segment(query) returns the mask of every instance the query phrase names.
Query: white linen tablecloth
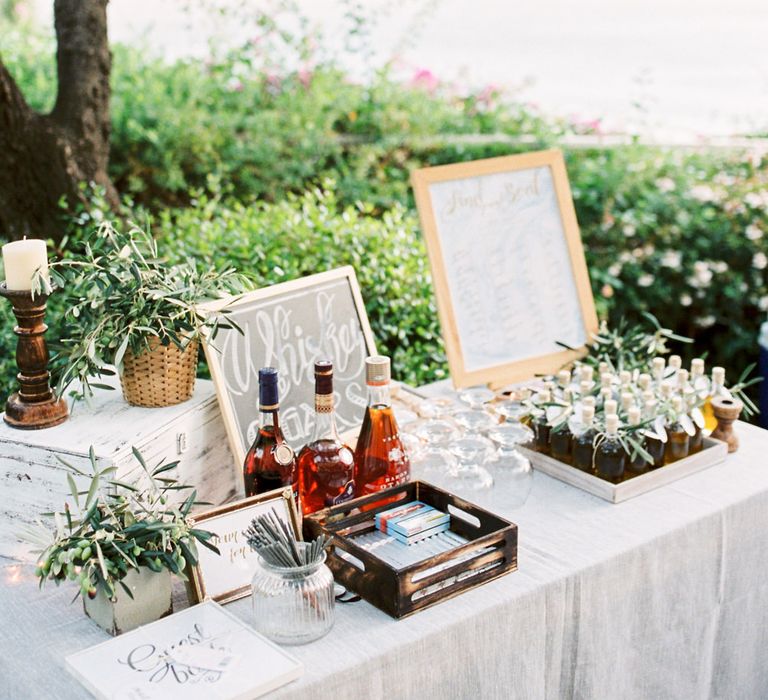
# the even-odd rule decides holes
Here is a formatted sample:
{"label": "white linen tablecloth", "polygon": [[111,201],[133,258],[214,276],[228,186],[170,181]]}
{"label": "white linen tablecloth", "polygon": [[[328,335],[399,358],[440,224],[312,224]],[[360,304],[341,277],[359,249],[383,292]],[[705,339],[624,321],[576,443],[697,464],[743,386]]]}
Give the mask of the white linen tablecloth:
{"label": "white linen tablecloth", "polygon": [[[768,432],[740,423],[741,450],[722,464],[616,506],[536,472],[528,503],[514,512],[505,507],[505,493],[494,491],[483,505],[519,523],[519,570],[398,622],[364,602],[337,606],[337,622],[327,638],[290,650],[306,665],[303,678],[273,693],[272,698],[354,700],[365,698],[589,698],[624,699],[767,698],[768,690],[768,548],[766,544],[768,501]],[[30,567],[0,559],[0,698],[83,698],[89,695],[66,671],[64,656],[104,640],[107,636],[83,615],[80,603],[68,604],[75,592],[70,586],[37,588]],[[248,621],[251,607],[247,598],[228,607]]]}

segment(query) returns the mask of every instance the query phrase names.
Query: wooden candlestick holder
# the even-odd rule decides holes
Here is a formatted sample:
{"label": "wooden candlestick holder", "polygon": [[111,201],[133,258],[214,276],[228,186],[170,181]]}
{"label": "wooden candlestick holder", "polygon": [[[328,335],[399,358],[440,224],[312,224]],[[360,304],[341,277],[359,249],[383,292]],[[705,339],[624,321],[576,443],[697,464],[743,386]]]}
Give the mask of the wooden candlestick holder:
{"label": "wooden candlestick holder", "polygon": [[728,443],[728,452],[732,453],[738,450],[739,445],[739,441],[732,424],[737,420],[743,408],[743,404],[741,400],[737,398],[714,397],[711,402],[714,415],[717,420],[717,426],[710,436]]}
{"label": "wooden candlestick holder", "polygon": [[4,281],[0,286],[0,295],[10,300],[18,324],[14,329],[17,339],[16,357],[18,370],[19,391],[11,395],[6,404],[4,419],[7,424],[18,429],[41,429],[58,425],[68,418],[68,407],[64,399],[57,399],[50,386],[50,375],[48,371],[49,354],[44,337],[47,327],[44,320],[48,295],[42,294],[33,295],[29,290],[8,290]]}

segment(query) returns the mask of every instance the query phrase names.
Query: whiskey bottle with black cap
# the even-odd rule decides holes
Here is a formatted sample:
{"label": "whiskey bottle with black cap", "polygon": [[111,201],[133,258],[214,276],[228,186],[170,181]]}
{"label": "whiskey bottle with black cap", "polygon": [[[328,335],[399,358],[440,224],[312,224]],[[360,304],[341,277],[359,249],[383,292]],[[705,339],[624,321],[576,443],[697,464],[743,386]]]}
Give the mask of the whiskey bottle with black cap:
{"label": "whiskey bottle with black cap", "polygon": [[334,412],[333,379],[333,364],[327,360],[322,360],[315,363],[315,424],[313,438],[300,452],[298,462],[300,500],[303,514],[307,515],[323,508],[341,503],[355,497],[355,464],[353,451],[341,441],[336,426]]}
{"label": "whiskey bottle with black cap", "polygon": [[292,486],[296,497],[298,478],[294,451],[285,441],[280,427],[279,416],[278,370],[269,366],[259,370],[259,401],[261,416],[260,425],[254,441],[246,455],[243,468],[245,491],[247,497],[285,487]]}

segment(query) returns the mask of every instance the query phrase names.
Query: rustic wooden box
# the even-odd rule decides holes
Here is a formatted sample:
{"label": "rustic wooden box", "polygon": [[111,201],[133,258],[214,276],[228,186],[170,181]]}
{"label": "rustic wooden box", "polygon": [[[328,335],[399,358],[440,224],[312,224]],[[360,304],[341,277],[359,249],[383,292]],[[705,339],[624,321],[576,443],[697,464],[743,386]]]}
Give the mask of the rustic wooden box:
{"label": "rustic wooden box", "polygon": [[[427,483],[416,481],[325,509],[305,518],[304,528],[307,539],[322,533],[332,536],[332,545],[327,562],[337,581],[396,619],[406,616],[517,569],[517,526],[477,506]],[[406,502],[419,500],[451,515],[450,530],[467,539],[467,543],[414,564],[397,568],[356,544],[350,537],[375,530],[374,514],[392,507],[400,501]]]}
{"label": "rustic wooden box", "polygon": [[179,460],[180,464],[174,475],[181,481],[196,486],[199,500],[220,504],[242,491],[241,478],[235,469],[213,386],[210,381],[198,380],[193,398],[172,408],[134,408],[123,400],[121,390],[98,390],[90,403],[80,402],[73,407],[71,418],[60,426],[38,431],[25,431],[11,428],[0,420],[0,556],[29,559],[29,545],[19,537],[20,526],[30,523],[42,512],[62,508],[69,495],[65,470],[57,456],[89,472],[88,450],[92,444],[100,466],[111,463],[118,467],[118,478],[124,478],[139,468],[132,453],[132,446],[136,446],[145,457],[148,465]]}
{"label": "rustic wooden box", "polygon": [[551,476],[613,503],[618,503],[648,492],[724,461],[728,453],[727,444],[721,441],[706,437],[704,441],[703,449],[698,453],[673,463],[626,480],[617,485],[528,448],[520,448],[529,458],[534,468]]}

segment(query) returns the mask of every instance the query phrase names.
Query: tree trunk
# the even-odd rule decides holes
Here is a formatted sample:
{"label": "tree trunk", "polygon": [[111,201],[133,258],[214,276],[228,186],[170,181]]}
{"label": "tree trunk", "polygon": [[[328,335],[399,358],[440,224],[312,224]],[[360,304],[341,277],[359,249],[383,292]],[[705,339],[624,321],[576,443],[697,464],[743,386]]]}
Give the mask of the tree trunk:
{"label": "tree trunk", "polygon": [[85,201],[79,183],[95,183],[104,187],[111,205],[117,204],[117,196],[107,174],[110,129],[109,110],[111,56],[107,37],[106,0],[55,0],[54,9],[57,49],[58,91],[54,110],[48,115],[40,115],[30,108],[9,72],[0,59],[0,235],[6,238],[45,237],[59,240],[63,234],[61,199],[72,206],[78,201]]}

